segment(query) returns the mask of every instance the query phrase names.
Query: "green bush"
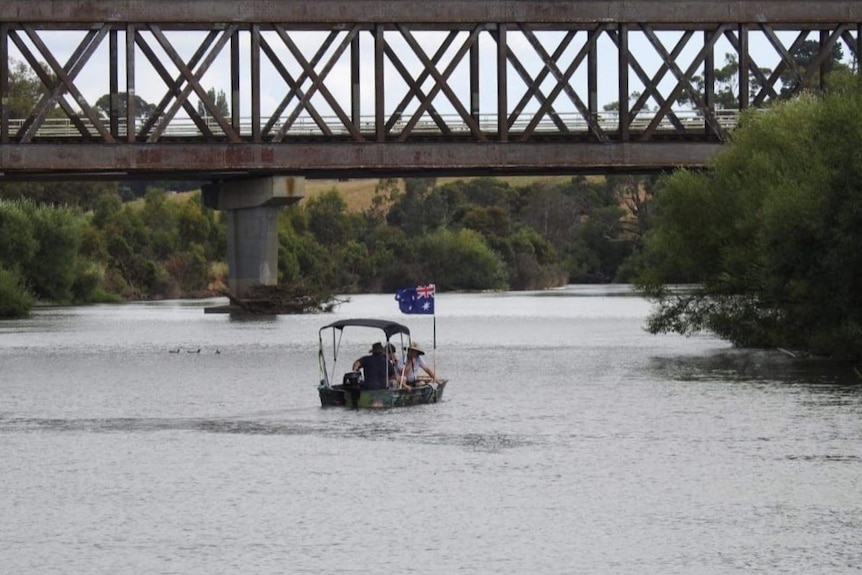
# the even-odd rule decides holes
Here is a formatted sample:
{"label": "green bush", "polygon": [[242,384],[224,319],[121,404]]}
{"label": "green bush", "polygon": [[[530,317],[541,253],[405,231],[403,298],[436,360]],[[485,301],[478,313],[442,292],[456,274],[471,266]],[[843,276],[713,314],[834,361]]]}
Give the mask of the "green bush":
{"label": "green bush", "polygon": [[26,317],[29,313],[34,302],[34,298],[26,288],[21,278],[16,272],[10,271],[0,267],[0,318],[4,318],[8,319]]}
{"label": "green bush", "polygon": [[0,244],[3,248],[0,252],[0,264],[8,269],[23,269],[30,263],[38,249],[38,242],[34,235],[33,224],[25,208],[28,202],[20,200],[16,201],[6,201],[0,200]]}
{"label": "green bush", "polygon": [[89,303],[103,299],[105,295],[100,293],[104,280],[104,267],[94,262],[78,259],[75,271],[75,278],[71,286],[71,290],[73,301],[80,303]]}
{"label": "green bush", "polygon": [[441,230],[423,238],[419,250],[419,261],[423,262],[424,277],[413,277],[414,282],[435,281],[441,290],[470,290],[507,289],[505,266],[500,257],[488,247],[482,235],[473,230],[464,229],[457,232]]}
{"label": "green bush", "polygon": [[[862,308],[858,295],[862,289],[862,170],[857,147],[846,145],[862,138],[862,82],[854,77],[842,88],[819,98],[807,95],[746,117],[731,143],[718,155],[707,173],[678,172],[663,182],[658,194],[652,229],[646,237],[644,266],[637,283],[643,294],[656,298],[658,306],[648,321],[649,331],[689,333],[705,329],[740,346],[788,347],[843,359],[862,359]],[[677,294],[664,287],[680,279],[700,285],[693,293]]]}
{"label": "green bush", "polygon": [[83,235],[84,221],[82,216],[71,208],[26,204],[38,244],[38,250],[26,268],[22,268],[22,272],[36,295],[42,300],[56,302],[68,302],[73,299],[72,286],[76,277],[77,258]]}

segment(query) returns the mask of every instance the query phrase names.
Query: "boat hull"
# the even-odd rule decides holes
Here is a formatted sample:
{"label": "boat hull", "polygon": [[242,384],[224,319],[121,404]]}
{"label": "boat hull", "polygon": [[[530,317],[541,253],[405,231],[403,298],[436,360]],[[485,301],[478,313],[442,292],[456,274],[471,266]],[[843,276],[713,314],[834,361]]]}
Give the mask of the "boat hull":
{"label": "boat hull", "polygon": [[434,403],[441,401],[446,382],[441,382],[435,386],[429,385],[421,385],[408,390],[398,389],[363,390],[337,385],[328,388],[324,387],[319,388],[320,404],[325,407],[368,408],[382,408],[401,407]]}

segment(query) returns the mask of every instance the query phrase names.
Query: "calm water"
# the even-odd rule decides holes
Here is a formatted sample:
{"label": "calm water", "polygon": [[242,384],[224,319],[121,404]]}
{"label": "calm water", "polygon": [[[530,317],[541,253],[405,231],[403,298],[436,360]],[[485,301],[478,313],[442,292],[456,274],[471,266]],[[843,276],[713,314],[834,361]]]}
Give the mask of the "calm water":
{"label": "calm water", "polygon": [[434,345],[433,318],[398,315],[393,296],[358,296],[329,315],[243,320],[202,313],[207,302],[171,302],[39,310],[31,319],[0,324],[0,572],[13,574],[462,573],[608,573],[613,574],[850,573],[862,565],[862,386],[853,371],[795,361],[780,352],[743,352],[710,337],[651,336],[642,330],[649,304],[610,288],[574,288],[542,294],[439,295],[435,365],[450,382],[444,403],[383,412],[352,412],[318,407],[317,328],[338,317],[388,317],[406,322],[427,349]]}

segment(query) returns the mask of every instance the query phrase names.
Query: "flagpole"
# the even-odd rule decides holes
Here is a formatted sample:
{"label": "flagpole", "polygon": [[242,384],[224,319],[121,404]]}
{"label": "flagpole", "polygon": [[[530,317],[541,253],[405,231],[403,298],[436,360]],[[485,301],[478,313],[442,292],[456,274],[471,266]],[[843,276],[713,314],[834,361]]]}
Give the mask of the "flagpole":
{"label": "flagpole", "polygon": [[436,352],[436,312],[433,316],[433,348]]}
{"label": "flagpole", "polygon": [[[433,348],[435,353],[434,358],[436,363],[436,312],[433,316]],[[435,366],[435,374],[436,372],[436,364]]]}
{"label": "flagpole", "polygon": [[432,362],[433,364],[433,371],[436,377],[437,372],[436,361],[436,284],[435,284],[435,289],[434,300],[435,298],[434,307],[434,311],[432,324],[433,326],[432,330],[433,336],[433,347],[434,353]]}

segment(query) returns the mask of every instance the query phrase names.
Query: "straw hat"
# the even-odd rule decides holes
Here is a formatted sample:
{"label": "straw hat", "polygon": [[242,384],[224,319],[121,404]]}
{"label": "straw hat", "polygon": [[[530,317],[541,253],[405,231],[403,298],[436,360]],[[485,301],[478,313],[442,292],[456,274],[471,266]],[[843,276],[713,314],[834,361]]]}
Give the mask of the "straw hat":
{"label": "straw hat", "polygon": [[410,343],[411,344],[407,347],[408,351],[412,350],[416,351],[419,355],[424,355],[425,353],[421,348],[420,344],[416,341],[415,340]]}

